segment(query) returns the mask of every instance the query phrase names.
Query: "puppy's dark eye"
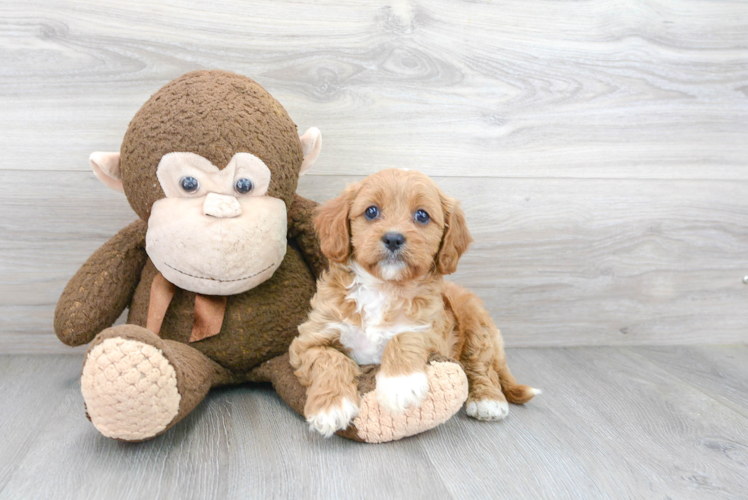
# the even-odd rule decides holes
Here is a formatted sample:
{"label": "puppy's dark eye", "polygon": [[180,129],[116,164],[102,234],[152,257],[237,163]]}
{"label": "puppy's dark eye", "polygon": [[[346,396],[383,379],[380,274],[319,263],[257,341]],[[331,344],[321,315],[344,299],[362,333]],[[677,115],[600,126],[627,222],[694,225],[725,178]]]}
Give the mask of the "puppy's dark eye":
{"label": "puppy's dark eye", "polygon": [[185,176],[180,179],[180,185],[184,191],[189,192],[187,193],[192,193],[196,192],[199,188],[199,183],[195,177],[189,176]]}
{"label": "puppy's dark eye", "polygon": [[236,181],[235,185],[235,189],[238,193],[243,194],[250,192],[254,188],[253,184],[251,180],[247,178],[241,178]]}
{"label": "puppy's dark eye", "polygon": [[430,221],[430,217],[428,213],[426,211],[422,210],[417,210],[414,216],[414,219],[418,222],[422,224],[426,224]]}
{"label": "puppy's dark eye", "polygon": [[373,220],[379,217],[380,213],[379,208],[375,206],[369,206],[364,213],[365,218],[368,220]]}

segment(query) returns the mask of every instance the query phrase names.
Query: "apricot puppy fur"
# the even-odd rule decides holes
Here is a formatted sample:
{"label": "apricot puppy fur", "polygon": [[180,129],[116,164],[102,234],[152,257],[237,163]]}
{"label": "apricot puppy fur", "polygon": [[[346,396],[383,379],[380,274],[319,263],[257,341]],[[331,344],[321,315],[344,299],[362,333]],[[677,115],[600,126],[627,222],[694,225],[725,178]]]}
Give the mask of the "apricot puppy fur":
{"label": "apricot puppy fur", "polygon": [[518,384],[508,369],[501,336],[478,296],[442,278],[456,270],[458,261],[472,240],[467,228],[464,214],[457,201],[445,195],[432,180],[420,172],[390,169],[382,171],[346,188],[340,196],[321,206],[315,220],[322,251],[330,261],[330,268],[320,277],[308,320],[299,327],[300,334],[290,346],[290,360],[297,376],[307,389],[305,413],[311,427],[328,436],[347,427],[358,411],[359,398],[356,382],[360,364],[381,364],[376,380],[376,398],[382,407],[396,413],[420,404],[429,388],[425,370],[430,354],[434,353],[460,360],[468,379],[469,391],[466,409],[468,415],[481,420],[500,420],[508,414],[508,403],[523,404],[540,392],[532,387]]}

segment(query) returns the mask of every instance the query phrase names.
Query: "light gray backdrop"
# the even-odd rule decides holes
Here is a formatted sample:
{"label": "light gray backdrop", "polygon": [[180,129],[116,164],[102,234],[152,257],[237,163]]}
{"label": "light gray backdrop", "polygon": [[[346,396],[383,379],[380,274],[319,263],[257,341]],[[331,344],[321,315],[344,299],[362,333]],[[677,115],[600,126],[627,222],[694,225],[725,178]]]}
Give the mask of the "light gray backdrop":
{"label": "light gray backdrop", "polygon": [[89,171],[87,156],[94,150],[118,150],[128,122],[145,100],[163,84],[187,71],[204,68],[230,69],[256,79],[281,101],[301,130],[318,125],[325,144],[319,162],[299,186],[300,194],[321,201],[332,197],[347,183],[389,166],[421,169],[462,202],[476,241],[453,279],[477,292],[487,303],[509,346],[674,344],[746,342],[748,333],[748,238],[748,2],[659,0],[635,2],[420,1],[276,2],[239,1],[2,1],[0,8],[0,349],[4,352],[70,352],[52,334],[54,305],[68,279],[91,253],[135,216],[122,196],[102,186]]}

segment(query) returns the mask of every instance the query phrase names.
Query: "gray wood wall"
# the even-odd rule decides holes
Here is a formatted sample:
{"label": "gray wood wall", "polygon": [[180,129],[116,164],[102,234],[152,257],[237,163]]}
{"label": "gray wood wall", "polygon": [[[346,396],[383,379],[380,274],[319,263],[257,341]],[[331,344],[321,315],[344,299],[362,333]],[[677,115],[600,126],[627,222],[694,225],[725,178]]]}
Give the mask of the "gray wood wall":
{"label": "gray wood wall", "polygon": [[748,288],[741,280],[748,272],[748,2],[652,0],[588,1],[246,1],[111,1],[3,0],[0,7],[0,345],[2,352],[70,351],[55,339],[51,325],[55,303],[68,279],[91,252],[135,217],[124,198],[97,183],[86,162],[93,150],[117,150],[131,116],[157,88],[188,70],[223,68],[254,77],[282,102],[301,130],[314,125],[323,130],[324,144],[321,160],[300,184],[299,193],[320,201],[333,197],[346,183],[389,166],[421,169],[463,202],[476,242],[453,279],[475,290],[486,302],[510,346],[744,343],[748,340]]}

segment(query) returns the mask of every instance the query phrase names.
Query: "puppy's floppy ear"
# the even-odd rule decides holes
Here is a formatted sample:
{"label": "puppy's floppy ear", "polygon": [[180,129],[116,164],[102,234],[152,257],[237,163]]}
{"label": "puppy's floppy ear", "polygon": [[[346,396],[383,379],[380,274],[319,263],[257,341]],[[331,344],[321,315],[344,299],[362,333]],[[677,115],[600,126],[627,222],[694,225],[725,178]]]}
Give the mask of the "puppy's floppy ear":
{"label": "puppy's floppy ear", "polygon": [[319,237],[321,252],[331,261],[341,263],[345,262],[351,255],[351,239],[349,217],[351,204],[358,190],[358,184],[348,185],[340,196],[326,202],[318,208],[314,221],[314,226]]}
{"label": "puppy's floppy ear", "polygon": [[456,272],[458,260],[467,249],[469,245],[473,240],[468,230],[464,213],[456,200],[446,196],[442,196],[442,204],[445,215],[445,230],[440,249],[436,257],[437,270],[444,275],[450,274]]}

